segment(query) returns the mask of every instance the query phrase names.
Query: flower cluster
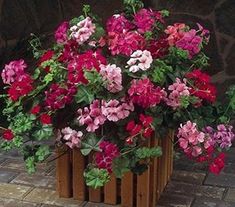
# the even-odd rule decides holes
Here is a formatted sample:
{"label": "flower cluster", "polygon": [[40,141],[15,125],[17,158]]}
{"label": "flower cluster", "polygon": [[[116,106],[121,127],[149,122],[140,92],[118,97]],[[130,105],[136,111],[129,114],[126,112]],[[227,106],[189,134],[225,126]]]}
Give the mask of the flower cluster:
{"label": "flower cluster", "polygon": [[146,50],[142,51],[141,50],[137,50],[132,54],[130,59],[127,63],[128,66],[126,67],[129,67],[129,71],[134,73],[140,70],[142,70],[144,71],[150,68],[151,64],[153,60],[150,52]]}
{"label": "flower cluster", "polygon": [[110,174],[112,171],[112,163],[113,159],[114,159],[120,155],[119,149],[118,149],[117,145],[112,143],[108,141],[104,141],[100,142],[99,146],[101,150],[101,152],[97,152],[95,155],[95,160],[98,167],[102,169],[106,169]]}
{"label": "flower cluster", "polygon": [[143,79],[137,80],[133,80],[131,83],[130,89],[129,87],[128,93],[132,102],[144,108],[153,107],[160,103],[163,98],[164,98],[165,94],[165,92],[159,87],[155,87],[153,83],[147,78]]}
{"label": "flower cluster", "polygon": [[81,21],[80,21],[75,25],[69,28],[71,35],[70,33],[71,38],[77,41],[79,45],[81,45],[89,39],[91,35],[95,32],[95,26],[92,22],[91,18],[89,17],[88,17]]}
{"label": "flower cluster", "polygon": [[78,148],[84,156],[91,155],[84,174],[87,182],[90,186],[97,187],[97,183],[105,184],[111,171],[119,177],[128,170],[141,174],[140,164],[146,166],[150,164],[149,159],[160,155],[158,146],[147,147],[146,142],[156,143],[154,139],[153,132],[158,136],[167,136],[167,129],[178,130],[177,136],[180,146],[188,157],[198,162],[207,162],[211,171],[218,174],[224,166],[225,157],[223,153],[231,147],[234,133],[229,121],[235,110],[235,89],[231,89],[225,96],[229,103],[218,104],[216,98],[216,89],[209,75],[202,71],[208,64],[209,59],[202,50],[209,40],[209,31],[198,24],[194,27],[190,27],[184,23],[166,24],[165,18],[169,15],[167,11],[159,11],[143,8],[141,0],[134,1],[124,1],[125,8],[121,12],[111,16],[103,27],[87,4],[83,9],[83,15],[61,23],[54,33],[56,43],[46,50],[40,48],[39,37],[31,42],[34,55],[37,59],[35,63],[36,67],[26,71],[27,66],[24,60],[15,60],[5,65],[1,75],[7,93],[0,96],[5,101],[3,114],[10,123],[8,127],[0,127],[1,133],[0,147],[7,150],[18,147],[22,152],[30,172],[35,171],[36,163],[42,161],[49,153],[49,147],[45,145],[43,141],[54,137],[54,132],[58,131],[57,143],[64,144],[71,148]]}

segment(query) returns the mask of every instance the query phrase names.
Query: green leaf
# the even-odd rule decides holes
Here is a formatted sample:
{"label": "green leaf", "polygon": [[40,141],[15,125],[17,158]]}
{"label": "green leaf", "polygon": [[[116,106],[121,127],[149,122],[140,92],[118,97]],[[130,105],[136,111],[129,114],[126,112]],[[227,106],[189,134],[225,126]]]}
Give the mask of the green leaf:
{"label": "green leaf", "polygon": [[50,154],[50,150],[48,145],[42,145],[44,146],[40,146],[35,154],[35,156],[36,156],[38,161],[41,161],[45,160],[46,157]]}
{"label": "green leaf", "polygon": [[40,76],[41,70],[38,68],[36,68],[32,77],[33,77],[34,81],[35,80]]}
{"label": "green leaf", "polygon": [[113,167],[113,172],[114,172],[116,177],[118,178],[122,178],[123,174],[126,172],[130,171],[129,163],[130,163],[128,158],[124,157],[119,157],[115,159],[114,158],[112,165],[113,163],[112,169]]}
{"label": "green leaf", "polygon": [[95,189],[99,187],[103,187],[110,179],[109,173],[108,173],[106,169],[105,169],[91,168],[93,169],[89,169],[85,172],[84,173],[85,183],[86,181],[87,186],[91,187]]}
{"label": "green leaf", "polygon": [[46,140],[52,137],[53,133],[53,129],[51,125],[43,125],[41,129],[38,130],[33,133],[33,137],[35,137],[35,139],[39,141],[44,140]]}
{"label": "green leaf", "polygon": [[94,99],[95,98],[93,93],[85,86],[84,85],[80,85],[77,93],[75,97],[75,99],[76,103],[80,103],[85,102],[86,104],[90,104]]}
{"label": "green leaf", "polygon": [[141,159],[145,159],[153,157],[158,157],[162,155],[162,151],[161,147],[157,146],[157,147],[150,148],[146,147],[144,147],[137,149],[135,153],[137,158]]}
{"label": "green leaf", "polygon": [[86,156],[93,150],[97,151],[101,150],[99,148],[99,143],[101,140],[100,141],[94,133],[88,133],[84,139],[82,140],[81,147],[81,153],[85,156]]}
{"label": "green leaf", "polygon": [[29,157],[25,160],[26,168],[29,174],[35,173],[36,171],[36,167],[35,158],[33,157]]}

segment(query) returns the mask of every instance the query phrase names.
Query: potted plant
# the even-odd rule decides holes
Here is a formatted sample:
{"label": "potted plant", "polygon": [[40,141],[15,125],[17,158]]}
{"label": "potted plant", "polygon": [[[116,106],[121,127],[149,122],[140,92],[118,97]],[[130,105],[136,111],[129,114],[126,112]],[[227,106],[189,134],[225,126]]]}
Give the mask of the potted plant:
{"label": "potted plant", "polygon": [[6,65],[2,72],[2,79],[5,84],[6,94],[0,96],[7,102],[3,112],[9,123],[8,127],[2,127],[1,149],[7,150],[18,148],[23,155],[29,173],[36,172],[36,164],[43,161],[50,153],[50,147],[42,141],[56,138],[56,145],[63,148],[66,154],[69,148],[79,150],[82,156],[90,156],[84,174],[85,183],[90,187],[97,188],[104,186],[115,176],[121,179],[126,172],[130,171],[139,175],[145,172],[151,164],[152,158],[160,156],[165,149],[156,143],[156,137],[167,137],[168,131],[175,131],[175,139],[186,155],[197,162],[203,162],[207,163],[211,172],[218,174],[224,166],[225,152],[231,147],[234,134],[229,124],[230,118],[235,108],[235,89],[231,88],[227,93],[227,104],[220,104],[217,100],[216,86],[211,82],[210,76],[202,70],[209,65],[209,59],[202,50],[209,41],[209,31],[197,23],[193,29],[184,23],[166,24],[165,20],[169,14],[168,10],[158,11],[150,9],[145,9],[141,1],[124,0],[124,10],[110,17],[103,27],[98,17],[92,14],[89,6],[85,5],[83,9],[83,15],[62,23],[55,32],[56,43],[49,49],[42,49],[37,38],[31,41],[34,56],[37,60],[37,67],[29,70],[24,60],[15,60]]}

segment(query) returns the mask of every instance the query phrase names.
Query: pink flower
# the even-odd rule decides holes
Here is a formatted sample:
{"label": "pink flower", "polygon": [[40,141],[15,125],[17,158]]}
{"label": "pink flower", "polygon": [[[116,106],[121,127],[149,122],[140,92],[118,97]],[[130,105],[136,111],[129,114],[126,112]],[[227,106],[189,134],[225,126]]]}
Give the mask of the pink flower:
{"label": "pink flower", "polygon": [[177,23],[175,24],[167,27],[167,30],[166,28],[165,33],[169,35],[167,38],[168,41],[170,46],[176,45],[175,44],[176,42],[183,37],[185,29],[186,29],[186,25],[182,23]]}
{"label": "pink flower", "polygon": [[134,18],[134,22],[138,28],[138,32],[142,33],[142,34],[148,31],[152,31],[153,28],[157,21],[162,23],[165,21],[163,21],[161,13],[157,11],[154,11],[150,9],[141,9],[135,14]]}
{"label": "pink flower", "polygon": [[133,29],[134,25],[128,20],[125,18],[123,14],[116,14],[112,16],[108,19],[106,24],[107,32],[111,32],[122,33],[124,31],[128,31],[132,29]]}
{"label": "pink flower", "polygon": [[77,131],[70,128],[71,127],[67,127],[61,130],[62,135],[62,139],[66,141],[65,144],[69,146],[70,148],[79,147],[80,147],[81,143],[81,141],[83,134],[81,131]]}
{"label": "pink flower", "polygon": [[153,61],[153,59],[150,52],[146,50],[142,51],[141,50],[137,50],[132,54],[130,59],[127,63],[128,66],[125,67],[129,67],[129,71],[134,73],[140,70],[142,70],[144,71],[150,68],[151,64]]}
{"label": "pink flower", "polygon": [[198,157],[203,151],[203,146],[201,146],[201,142],[202,143],[206,140],[206,136],[205,133],[198,131],[196,123],[192,123],[191,121],[186,121],[188,122],[184,125],[181,124],[179,130],[178,128],[178,133],[177,135],[180,147],[181,147],[188,156]]}
{"label": "pink flower", "polygon": [[166,99],[166,103],[167,105],[172,107],[174,110],[181,106],[181,98],[186,96],[190,96],[190,87],[186,86],[186,79],[183,80],[183,82],[178,78],[176,78],[176,82],[169,86],[168,89],[170,91],[171,91],[169,95]]}
{"label": "pink flower", "polygon": [[199,53],[201,49],[202,39],[203,38],[198,35],[197,36],[197,31],[193,29],[189,30],[191,31],[185,32],[184,32],[183,36],[176,42],[176,46],[179,48],[184,49],[182,50],[187,50],[189,54],[189,58],[191,58],[195,55]]}
{"label": "pink flower", "polygon": [[124,55],[129,56],[135,51],[139,49],[139,50],[143,49],[146,43],[144,37],[139,34],[138,32],[130,31],[128,32],[124,31],[123,33],[119,33],[111,32],[108,33],[108,38],[107,43],[108,41],[109,50],[110,50],[112,55],[116,55],[120,54]]}
{"label": "pink flower", "polygon": [[10,84],[16,81],[21,81],[26,74],[24,70],[28,67],[27,66],[24,60],[22,59],[18,60],[12,61],[10,63],[5,65],[5,67],[2,72],[1,75],[2,79],[4,84]]}
{"label": "pink flower", "polygon": [[128,93],[132,102],[144,108],[153,107],[160,103],[161,101],[165,96],[165,92],[159,87],[155,87],[153,83],[147,78],[143,79],[137,80],[132,80],[131,85],[128,91]]}
{"label": "pink flower", "polygon": [[63,44],[67,42],[68,38],[67,33],[69,26],[69,22],[65,21],[66,22],[62,22],[59,26],[55,32],[55,38],[57,43],[59,44]]}
{"label": "pink flower", "polygon": [[89,39],[91,35],[95,32],[95,28],[96,28],[95,24],[93,24],[91,19],[90,17],[86,17],[85,19],[79,22],[75,25],[73,26],[69,29],[71,33],[70,35],[72,39],[76,40],[77,41],[79,45],[81,45]]}
{"label": "pink flower", "polygon": [[107,82],[106,85],[107,90],[113,93],[116,93],[122,90],[123,89],[122,84],[122,79],[121,68],[118,67],[114,64],[110,65],[111,64],[107,65],[100,65],[100,73],[103,78],[104,82]]}

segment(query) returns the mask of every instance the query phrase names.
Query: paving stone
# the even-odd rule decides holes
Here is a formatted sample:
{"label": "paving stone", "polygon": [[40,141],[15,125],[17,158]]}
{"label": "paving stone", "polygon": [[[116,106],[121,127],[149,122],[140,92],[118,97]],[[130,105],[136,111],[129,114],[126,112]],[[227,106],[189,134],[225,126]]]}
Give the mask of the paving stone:
{"label": "paving stone", "polygon": [[197,184],[202,184],[203,180],[204,181],[206,174],[204,173],[199,173],[184,171],[179,171],[175,170],[172,175],[171,179],[174,180],[188,183]]}
{"label": "paving stone", "polygon": [[214,187],[210,186],[203,186],[192,184],[184,183],[173,181],[171,181],[167,186],[165,190],[166,193],[186,195],[187,196],[202,196],[216,198],[221,199],[225,190],[225,188]]}
{"label": "paving stone", "polygon": [[21,199],[19,200],[23,199],[23,198],[27,193],[31,191],[32,188],[27,186],[22,186],[14,184],[12,184],[0,183],[0,198],[6,198]]}
{"label": "paving stone", "polygon": [[24,162],[22,161],[24,160],[12,159],[8,159],[1,165],[5,168],[16,169],[16,170],[21,171],[26,171]]}
{"label": "paving stone", "polygon": [[95,203],[89,202],[85,204],[84,207],[120,207],[120,205],[109,205],[101,203]]}
{"label": "paving stone", "polygon": [[19,184],[32,186],[35,187],[42,187],[55,189],[55,179],[54,177],[41,175],[36,174],[30,175],[26,173],[20,173],[16,178],[11,181],[11,183]]}
{"label": "paving stone", "polygon": [[230,188],[226,194],[226,195],[224,200],[229,201],[235,202],[235,188]]}
{"label": "paving stone", "polygon": [[18,175],[18,172],[14,171],[12,171],[5,169],[0,168],[0,182],[3,183],[7,183],[11,181],[13,179]]}
{"label": "paving stone", "polygon": [[0,198],[0,207],[39,207],[42,205],[40,204],[35,203],[20,201],[21,200],[12,199],[8,199]]}
{"label": "paving stone", "polygon": [[235,203],[232,203],[221,200],[209,198],[199,198],[201,199],[196,199],[191,207],[235,207]]}
{"label": "paving stone", "polygon": [[192,197],[190,197],[182,195],[165,194],[163,194],[160,199],[158,203],[157,207],[163,206],[164,207],[190,207],[192,202],[194,198]]}
{"label": "paving stone", "polygon": [[205,184],[208,185],[218,186],[229,187],[235,187],[235,175],[233,174],[226,173],[222,173],[219,175],[215,175],[210,173],[209,175],[208,173],[207,179],[206,177]]}
{"label": "paving stone", "polygon": [[26,201],[30,201],[32,202],[45,204],[62,206],[71,207],[77,207],[82,206],[83,202],[71,199],[59,198],[57,192],[53,190],[40,188],[35,188],[23,199]]}

